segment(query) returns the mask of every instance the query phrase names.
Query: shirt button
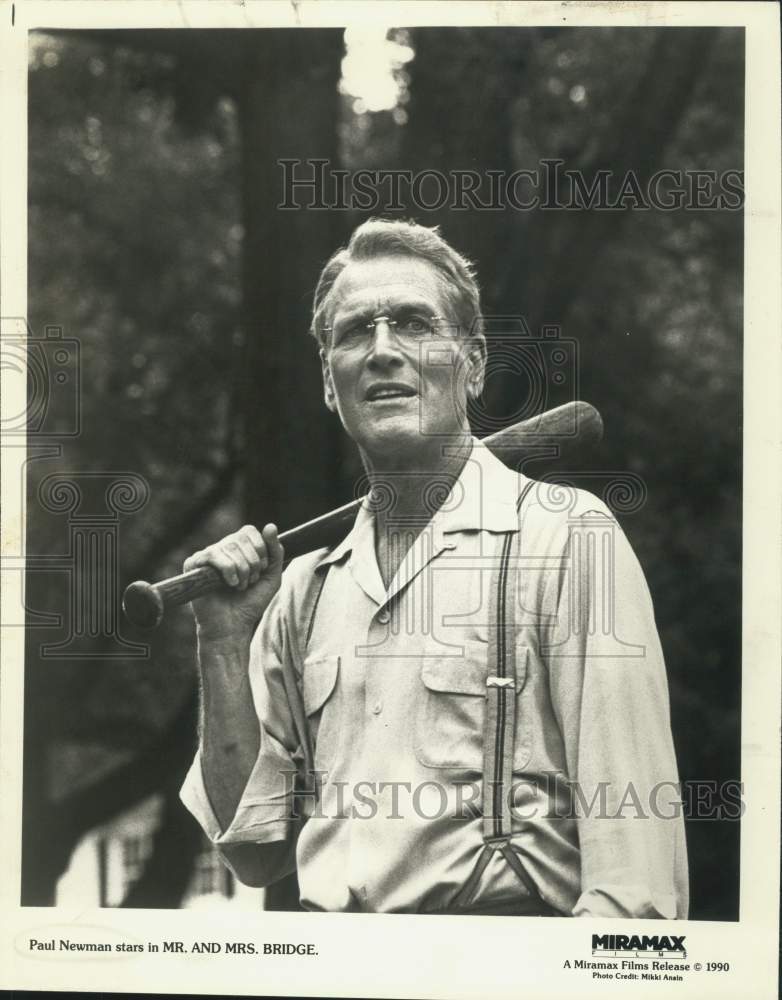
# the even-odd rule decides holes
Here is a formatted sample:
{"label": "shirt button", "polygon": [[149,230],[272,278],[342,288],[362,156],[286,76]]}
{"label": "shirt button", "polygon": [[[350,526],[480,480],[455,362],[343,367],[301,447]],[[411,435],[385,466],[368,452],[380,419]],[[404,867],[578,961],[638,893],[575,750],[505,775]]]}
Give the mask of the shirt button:
{"label": "shirt button", "polygon": [[379,701],[373,705],[372,710],[373,714],[377,715],[381,713],[382,709],[382,703]]}
{"label": "shirt button", "polygon": [[388,624],[390,620],[390,612],[386,609],[384,609],[378,613],[377,618],[378,622],[382,624]]}

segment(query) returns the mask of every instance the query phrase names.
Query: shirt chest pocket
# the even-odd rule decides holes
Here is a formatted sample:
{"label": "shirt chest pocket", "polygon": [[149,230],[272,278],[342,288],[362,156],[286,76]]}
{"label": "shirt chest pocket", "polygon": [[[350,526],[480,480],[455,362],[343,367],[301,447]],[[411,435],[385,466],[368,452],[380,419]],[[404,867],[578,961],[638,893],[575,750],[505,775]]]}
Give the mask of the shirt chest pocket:
{"label": "shirt chest pocket", "polygon": [[[425,659],[420,672],[422,687],[416,710],[414,737],[414,750],[417,760],[426,767],[459,769],[481,773],[483,768],[487,700],[486,679],[489,673],[486,646],[465,647],[464,658]],[[515,728],[513,770],[520,771],[529,762],[531,751],[529,720],[525,718],[523,693],[526,679],[528,650],[524,647],[517,652],[515,707]]]}
{"label": "shirt chest pocket", "polygon": [[332,765],[336,752],[338,735],[340,731],[339,717],[340,703],[338,684],[340,665],[340,657],[335,655],[304,660],[302,693],[304,707],[310,728],[314,750],[314,766],[316,770],[328,771]]}

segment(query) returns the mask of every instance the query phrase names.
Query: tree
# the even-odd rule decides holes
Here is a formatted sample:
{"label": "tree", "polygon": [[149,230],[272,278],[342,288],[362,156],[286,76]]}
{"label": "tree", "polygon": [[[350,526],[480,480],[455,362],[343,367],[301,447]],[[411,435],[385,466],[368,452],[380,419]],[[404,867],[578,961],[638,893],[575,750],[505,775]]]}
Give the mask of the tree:
{"label": "tree", "polygon": [[[124,581],[176,572],[195,532],[221,533],[251,517],[285,523],[330,503],[332,495],[325,469],[334,466],[335,429],[314,416],[317,356],[302,364],[307,308],[301,283],[313,282],[327,239],[304,219],[279,213],[276,157],[283,146],[294,157],[335,142],[341,32],[330,30],[314,41],[304,33],[238,32],[238,54],[209,32],[91,33],[40,38],[31,67],[31,324],[36,329],[56,320],[83,345],[83,433],[62,455],[58,468],[118,468],[141,470],[150,483],[151,503],[125,530]],[[96,664],[43,660],[33,616],[26,665],[24,895],[26,903],[47,903],[81,833],[182,774],[182,754],[191,753],[194,735],[192,644],[183,618],[154,643],[151,662],[114,665],[110,679]],[[110,769],[106,781],[69,794],[70,777],[55,771],[57,803],[48,792],[51,751],[63,742],[85,742],[101,746],[101,766]],[[41,510],[36,492],[43,474],[32,470],[29,482],[28,553],[47,554],[63,527]],[[36,574],[27,601],[37,611],[63,604],[54,575]],[[172,839],[163,829],[147,870],[168,872]],[[175,905],[184,888],[181,877],[155,889],[156,905]],[[294,89],[286,85],[285,66],[307,66]],[[67,264],[58,255],[55,231],[72,247]],[[132,780],[110,763],[131,754]],[[147,749],[164,754],[163,766],[150,771]],[[181,825],[179,806],[166,809],[167,822]],[[144,876],[132,899],[139,901],[151,879]]]}

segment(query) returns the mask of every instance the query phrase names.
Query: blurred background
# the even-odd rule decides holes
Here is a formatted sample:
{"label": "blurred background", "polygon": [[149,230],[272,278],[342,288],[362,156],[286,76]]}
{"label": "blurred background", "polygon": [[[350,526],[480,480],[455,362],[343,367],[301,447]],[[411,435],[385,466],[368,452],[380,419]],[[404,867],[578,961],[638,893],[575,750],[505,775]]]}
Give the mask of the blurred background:
{"label": "blurred background", "polygon": [[[737,29],[485,28],[361,30],[73,31],[29,35],[29,325],[53,359],[61,339],[73,369],[66,393],[51,381],[45,425],[31,441],[28,460],[22,903],[160,907],[223,906],[295,908],[291,880],[264,892],[237,886],[177,799],[195,745],[197,700],[192,617],[181,609],[156,634],[137,633],[117,617],[120,588],[134,578],[156,579],[179,572],[184,556],[247,521],[292,525],[351,499],[358,466],[352,446],[322,403],[318,359],[307,332],[311,293],[323,262],[365,216],[356,211],[282,211],[282,159],[327,158],[335,169],[538,170],[542,158],[560,158],[568,169],[650,177],[656,170],[743,170],[743,31]],[[531,332],[553,323],[578,347],[577,395],[600,408],[607,432],[598,452],[552,466],[532,462],[526,474],[570,473],[600,494],[609,472],[645,484],[645,501],[615,508],[647,574],[668,666],[674,732],[682,781],[720,783],[740,779],[742,212],[725,210],[423,211],[407,205],[400,215],[440,226],[446,238],[477,263],[487,316],[524,316]],[[739,823],[713,817],[688,822],[693,919],[738,919]],[[487,408],[499,421],[530,393],[523,374],[504,373],[487,387]],[[102,566],[102,551],[112,567],[93,594],[78,567]],[[547,386],[546,407],[566,401],[574,387]],[[77,620],[77,609],[100,607],[102,619]],[[125,478],[124,502],[105,485]]]}

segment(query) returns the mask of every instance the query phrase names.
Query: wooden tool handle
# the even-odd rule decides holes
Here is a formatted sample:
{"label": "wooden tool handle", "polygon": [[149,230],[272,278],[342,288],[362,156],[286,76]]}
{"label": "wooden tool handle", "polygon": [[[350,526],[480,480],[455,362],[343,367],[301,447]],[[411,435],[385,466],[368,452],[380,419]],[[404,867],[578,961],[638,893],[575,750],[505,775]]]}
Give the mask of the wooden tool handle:
{"label": "wooden tool handle", "polygon": [[[482,442],[510,467],[516,465],[555,444],[560,455],[600,441],[603,429],[602,418],[594,407],[581,400],[561,406],[487,436]],[[201,567],[154,584],[143,581],[132,582],[123,593],[123,609],[129,621],[140,627],[153,628],[160,624],[167,608],[188,603],[195,598],[225,585],[219,572],[212,567]],[[349,529],[364,498],[363,497],[280,534],[279,538],[285,550],[286,561],[318,548],[335,544],[343,538]]]}
{"label": "wooden tool handle", "polygon": [[[136,581],[127,587],[123,596],[123,609],[129,621],[142,628],[155,628],[162,621],[166,608],[185,604],[206,593],[211,592],[225,585],[221,575],[214,567],[205,565],[154,584],[143,581]],[[285,549],[286,562],[298,556],[338,540],[346,534],[353,522],[364,498],[360,498],[280,534],[279,539]]]}

